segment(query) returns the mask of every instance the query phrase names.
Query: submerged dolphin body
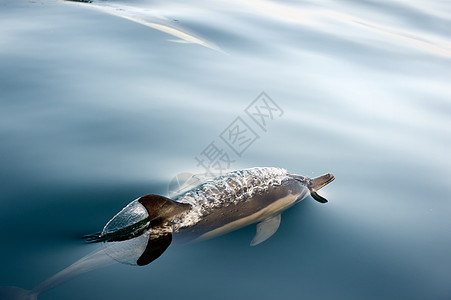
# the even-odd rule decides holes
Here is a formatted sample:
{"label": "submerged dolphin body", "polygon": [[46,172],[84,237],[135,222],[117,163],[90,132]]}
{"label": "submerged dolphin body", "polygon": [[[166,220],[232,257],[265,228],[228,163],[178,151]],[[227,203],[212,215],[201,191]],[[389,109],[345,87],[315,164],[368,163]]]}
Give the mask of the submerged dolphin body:
{"label": "submerged dolphin body", "polygon": [[102,249],[86,256],[43,282],[30,291],[15,287],[0,287],[0,299],[37,299],[38,295],[82,273],[110,264],[115,261],[133,265],[146,265],[159,257],[172,242],[189,242],[207,239],[230,232],[251,224],[257,223],[257,232],[251,243],[252,247],[266,240],[276,232],[280,224],[282,212],[310,195],[316,200],[324,204],[327,200],[317,194],[317,190],[334,180],[333,174],[326,174],[312,179],[307,177],[288,173],[285,169],[275,168],[254,168],[234,171],[199,184],[178,194],[173,200],[159,195],[145,195],[131,202],[108,222],[101,233],[86,237],[90,242],[102,242]]}

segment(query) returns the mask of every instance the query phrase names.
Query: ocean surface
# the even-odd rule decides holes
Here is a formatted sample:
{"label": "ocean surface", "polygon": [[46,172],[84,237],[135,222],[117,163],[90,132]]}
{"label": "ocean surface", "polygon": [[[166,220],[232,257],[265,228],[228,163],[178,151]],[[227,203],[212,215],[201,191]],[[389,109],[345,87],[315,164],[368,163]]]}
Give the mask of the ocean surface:
{"label": "ocean surface", "polygon": [[28,290],[100,246],[86,243],[81,237],[99,231],[125,204],[148,193],[167,195],[180,175],[266,166],[282,167],[293,173],[313,177],[332,172],[337,179],[319,192],[330,201],[322,205],[309,197],[283,214],[279,231],[262,245],[249,247],[256,228],[251,226],[211,240],[168,248],[160,258],[144,268],[118,264],[89,272],[38,296],[42,299],[451,299],[451,1],[292,1],[288,0],[98,1],[90,4],[47,0],[0,0],[0,286],[19,286]]}

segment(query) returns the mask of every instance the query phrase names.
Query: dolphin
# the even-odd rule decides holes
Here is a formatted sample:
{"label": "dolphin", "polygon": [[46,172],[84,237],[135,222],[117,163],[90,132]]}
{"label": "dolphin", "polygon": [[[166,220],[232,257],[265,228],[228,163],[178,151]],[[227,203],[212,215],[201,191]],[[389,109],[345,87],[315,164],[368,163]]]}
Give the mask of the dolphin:
{"label": "dolphin", "polygon": [[203,181],[191,188],[184,188],[172,199],[159,195],[151,194],[142,196],[128,204],[108,222],[100,233],[86,236],[87,241],[101,243],[102,248],[84,257],[41,283],[31,290],[27,290],[17,287],[0,287],[0,298],[14,300],[34,300],[41,294],[74,277],[97,268],[106,266],[114,262],[142,266],[149,264],[163,254],[171,244],[193,242],[213,238],[252,224],[256,224],[256,234],[249,245],[256,246],[271,237],[277,230],[280,224],[282,212],[309,196],[321,203],[328,202],[316,192],[336,178],[330,173],[314,178],[288,173],[286,169],[269,167],[259,167],[248,169],[233,171],[217,177]]}
{"label": "dolphin", "polygon": [[[326,199],[320,196],[316,191],[335,179],[332,174],[326,174],[312,179],[304,176],[288,173],[286,169],[267,167],[254,168],[234,171],[204,182],[170,199],[163,196],[151,194],[140,197],[129,204],[111,219],[106,225],[101,233],[87,236],[87,240],[91,242],[102,242],[107,255],[120,262],[129,264],[144,265],[148,264],[157,258],[168,248],[171,243],[184,243],[209,239],[238,229],[257,222],[257,230],[250,246],[256,246],[271,237],[277,230],[281,221],[281,213],[310,195],[320,203],[327,203]],[[141,249],[137,251],[137,244]]]}

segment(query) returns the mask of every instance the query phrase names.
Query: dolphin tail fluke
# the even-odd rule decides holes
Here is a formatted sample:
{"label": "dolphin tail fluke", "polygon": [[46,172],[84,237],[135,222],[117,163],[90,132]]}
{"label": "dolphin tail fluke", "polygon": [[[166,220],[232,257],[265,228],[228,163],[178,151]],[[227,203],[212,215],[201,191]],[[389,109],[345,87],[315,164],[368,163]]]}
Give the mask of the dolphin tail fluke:
{"label": "dolphin tail fluke", "polygon": [[6,286],[4,287],[0,287],[0,299],[9,300],[36,300],[38,295],[38,293],[36,293],[30,290],[23,289],[18,287],[10,286]]}

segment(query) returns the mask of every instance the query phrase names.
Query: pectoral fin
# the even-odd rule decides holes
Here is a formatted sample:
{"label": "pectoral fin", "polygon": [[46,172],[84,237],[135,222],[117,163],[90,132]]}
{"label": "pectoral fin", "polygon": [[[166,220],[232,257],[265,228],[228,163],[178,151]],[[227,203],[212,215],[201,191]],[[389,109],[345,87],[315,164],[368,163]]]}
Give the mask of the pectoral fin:
{"label": "pectoral fin", "polygon": [[317,193],[315,192],[311,192],[311,194],[312,198],[313,198],[317,201],[321,203],[327,203],[328,201],[328,200],[324,198]]}
{"label": "pectoral fin", "polygon": [[146,248],[142,254],[137,261],[137,265],[141,266],[149,264],[163,254],[164,251],[168,248],[172,241],[172,232],[164,232],[157,235],[150,234]]}
{"label": "pectoral fin", "polygon": [[281,216],[279,213],[278,215],[270,217],[257,224],[256,233],[250,245],[255,246],[261,243],[269,238],[276,232],[279,227],[281,220]]}

